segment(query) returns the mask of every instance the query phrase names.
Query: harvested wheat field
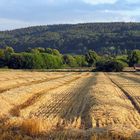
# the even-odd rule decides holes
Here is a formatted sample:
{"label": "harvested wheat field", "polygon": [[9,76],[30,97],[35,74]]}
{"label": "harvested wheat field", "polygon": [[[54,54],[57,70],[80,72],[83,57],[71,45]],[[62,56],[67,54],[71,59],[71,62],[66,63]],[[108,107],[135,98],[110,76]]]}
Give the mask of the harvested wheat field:
{"label": "harvested wheat field", "polygon": [[107,73],[77,72],[42,72],[8,71],[0,71],[0,140],[140,140],[140,75],[136,73]]}

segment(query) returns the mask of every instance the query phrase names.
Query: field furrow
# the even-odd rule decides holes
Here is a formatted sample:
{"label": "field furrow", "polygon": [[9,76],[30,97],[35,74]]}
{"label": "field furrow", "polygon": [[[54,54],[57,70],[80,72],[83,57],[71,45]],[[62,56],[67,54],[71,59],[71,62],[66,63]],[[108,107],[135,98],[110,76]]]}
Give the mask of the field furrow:
{"label": "field furrow", "polygon": [[52,80],[56,80],[54,79],[61,78],[66,76],[68,75],[63,74],[65,75],[56,75],[49,77],[48,75],[46,76],[43,75],[37,76],[33,78],[29,77],[25,77],[20,79],[21,78],[16,78],[11,80],[5,81],[2,82],[0,86],[0,94],[4,92],[9,90],[18,88],[22,86],[27,86],[36,84],[46,82]]}
{"label": "field furrow", "polygon": [[[4,92],[1,95],[0,93],[0,98],[9,104],[9,107],[10,105],[12,109],[15,106],[19,106],[17,105],[24,104],[24,106],[26,102],[30,104],[29,100],[31,100],[44,93],[44,92],[49,90],[60,86],[78,78],[80,77],[74,74],[70,74],[70,75],[49,81],[48,81],[41,83],[31,85],[27,86],[22,86],[18,88],[12,89],[8,91]],[[0,113],[3,114],[3,112]],[[2,106],[1,104],[0,107]],[[8,108],[7,111],[9,110]]]}
{"label": "field furrow", "polygon": [[126,74],[129,76],[125,76],[116,74],[111,74],[110,77],[115,84],[122,90],[131,101],[132,103],[135,107],[140,114],[140,80],[136,77],[135,77],[132,75]]}
{"label": "field furrow", "polygon": [[[17,71],[9,73],[13,75],[9,80],[9,82],[15,83],[15,87],[8,88],[8,79],[9,74],[0,78],[0,80],[5,79],[2,85],[5,85],[5,91],[0,93],[0,140],[8,136],[8,140],[9,138],[25,140],[27,139],[48,140],[111,140],[140,140],[140,83],[139,78],[137,75],[129,73],[89,73],[91,72],[79,73],[73,72],[67,73],[54,73],[42,72],[44,73],[25,72]],[[1,84],[0,88],[4,88]],[[0,75],[2,75],[1,71]]]}
{"label": "field furrow", "polygon": [[[93,87],[93,92],[92,97],[94,101],[94,106],[92,107],[91,114],[93,122],[91,123],[93,124],[92,126],[100,128],[106,128],[113,133],[111,134],[114,135],[118,135],[122,133],[123,133],[124,136],[130,135],[134,133],[136,132],[134,131],[140,131],[140,116],[137,110],[132,102],[124,92],[124,91],[119,88],[117,84],[112,83],[108,76],[103,74],[104,73],[100,73],[95,77],[97,78],[95,83]],[[120,131],[121,129],[121,133]]]}
{"label": "field furrow", "polygon": [[[87,78],[84,77],[76,80],[68,84],[53,90],[49,92],[47,92],[33,105],[22,110],[21,113],[22,118],[23,116],[28,118],[37,117],[45,119],[58,117],[62,119],[63,121],[63,123],[68,124],[69,122],[69,128],[71,122],[71,126],[75,121],[75,119],[81,119],[86,117],[83,117],[83,114],[87,114],[82,112],[88,112],[87,105],[88,107],[89,96],[89,92],[88,91],[92,82],[95,79],[91,77]],[[89,126],[86,123],[86,121],[82,120],[83,125]],[[89,120],[87,119],[87,121],[91,121]],[[80,126],[80,124],[79,123],[79,128]],[[81,126],[81,127],[85,127],[83,126]],[[78,100],[78,104],[77,102]]]}
{"label": "field furrow", "polygon": [[140,76],[138,75],[136,75],[132,73],[121,73],[117,75],[128,80],[131,80],[135,82],[140,83]]}

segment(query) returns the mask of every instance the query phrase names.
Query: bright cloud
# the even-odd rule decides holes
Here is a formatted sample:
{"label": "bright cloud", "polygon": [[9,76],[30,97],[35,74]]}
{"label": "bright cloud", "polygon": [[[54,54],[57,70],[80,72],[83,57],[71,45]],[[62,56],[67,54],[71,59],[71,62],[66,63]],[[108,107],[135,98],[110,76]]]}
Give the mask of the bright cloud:
{"label": "bright cloud", "polygon": [[140,0],[0,0],[0,30],[6,29],[10,29],[24,27],[35,25],[57,24],[66,23],[71,23],[92,22],[98,22],[129,21],[140,21]]}

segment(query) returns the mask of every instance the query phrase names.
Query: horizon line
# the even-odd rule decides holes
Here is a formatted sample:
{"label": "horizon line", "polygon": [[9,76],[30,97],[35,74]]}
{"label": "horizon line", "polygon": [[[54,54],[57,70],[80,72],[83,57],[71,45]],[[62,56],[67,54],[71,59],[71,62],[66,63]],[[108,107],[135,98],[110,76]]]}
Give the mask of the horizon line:
{"label": "horizon line", "polygon": [[48,24],[44,24],[36,25],[38,24],[34,25],[28,26],[11,29],[8,29],[0,30],[0,32],[8,32],[17,30],[30,28],[35,27],[51,26],[64,25],[76,25],[80,24],[78,25],[83,24],[98,24],[107,23],[105,24],[114,23],[140,23],[140,21],[109,21],[111,22],[107,21],[102,21],[100,22],[96,21],[98,22],[94,21],[96,22],[86,22],[72,23],[60,23]]}

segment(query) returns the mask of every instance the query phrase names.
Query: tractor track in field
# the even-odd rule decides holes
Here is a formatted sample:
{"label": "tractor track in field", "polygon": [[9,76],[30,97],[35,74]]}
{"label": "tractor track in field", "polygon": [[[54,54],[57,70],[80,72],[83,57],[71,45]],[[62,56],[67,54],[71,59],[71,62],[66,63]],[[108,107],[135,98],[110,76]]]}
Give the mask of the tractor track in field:
{"label": "tractor track in field", "polygon": [[[91,128],[92,128],[92,120],[90,114],[90,110],[92,106],[92,104],[90,98],[90,89],[92,85],[95,78],[91,77],[86,79],[81,79],[81,81],[78,81],[69,87],[68,88],[61,91],[59,91],[61,92],[50,100],[53,102],[45,102],[47,103],[43,105],[38,108],[37,111],[33,112],[29,115],[30,117],[34,116],[38,117],[42,117],[45,119],[50,118],[48,117],[52,115],[54,117],[58,116],[64,120],[64,123],[68,124],[67,123],[67,122],[72,123],[75,121],[76,125],[81,129],[87,130]],[[81,121],[81,125],[80,127],[77,123],[77,121],[80,117]],[[78,85],[77,83],[78,82]],[[71,88],[72,87],[74,88]]]}
{"label": "tractor track in field", "polygon": [[125,79],[133,81],[137,83],[140,83],[140,77],[139,79],[135,77],[128,76],[120,74],[116,75]]}
{"label": "tractor track in field", "polygon": [[[85,77],[81,77],[74,79],[70,81],[66,84],[55,88],[50,90],[46,93],[47,92],[42,93],[36,98],[35,96],[31,98],[34,100],[32,104],[30,99],[28,99],[29,103],[29,105],[27,102],[14,108],[13,111],[15,112],[18,108],[20,112],[21,112],[20,117],[34,118],[41,118],[45,120],[49,120],[51,121],[53,115],[53,118],[60,118],[64,121],[62,125],[61,122],[62,121],[58,122],[57,127],[63,129],[61,128],[65,129],[65,127],[69,127],[68,124],[72,126],[71,127],[75,129],[76,128],[82,130],[87,131],[92,128],[92,119],[90,115],[90,110],[93,104],[92,102],[91,95],[91,87],[95,81],[95,77],[93,76],[87,77],[83,76]],[[52,98],[47,98],[48,96]],[[87,136],[88,138],[91,136]],[[18,113],[17,116],[19,115]]]}
{"label": "tractor track in field", "polygon": [[[65,83],[65,85],[69,84],[74,81],[80,79],[79,75],[78,77],[74,77],[76,78],[69,80],[71,81],[67,81],[55,87],[53,87],[48,90],[44,90],[40,92],[38,92],[28,99],[23,103],[19,105],[18,105],[11,109],[10,114],[13,116],[19,116],[20,112],[20,110],[24,109],[34,104],[36,101],[37,100],[42,96],[48,92],[52,90],[56,89],[64,85]],[[62,78],[65,77],[64,75]]]}
{"label": "tractor track in field", "polygon": [[26,86],[24,87],[29,86],[36,84],[47,82],[51,81],[52,80],[56,80],[57,79],[67,77],[65,75],[63,76],[51,78],[46,78],[42,80],[31,81],[26,83],[20,83],[22,84],[17,83],[17,84],[12,86],[8,88],[7,87],[4,89],[0,89],[0,94],[1,94],[7,91],[18,88],[22,86]]}
{"label": "tractor track in field", "polygon": [[105,74],[111,81],[111,82],[117,86],[122,92],[122,94],[123,92],[125,96],[130,100],[132,104],[139,114],[140,116],[140,107],[137,103],[136,101],[135,103],[135,101],[131,95],[128,93],[130,92],[128,92],[120,85],[111,78],[106,74]]}

